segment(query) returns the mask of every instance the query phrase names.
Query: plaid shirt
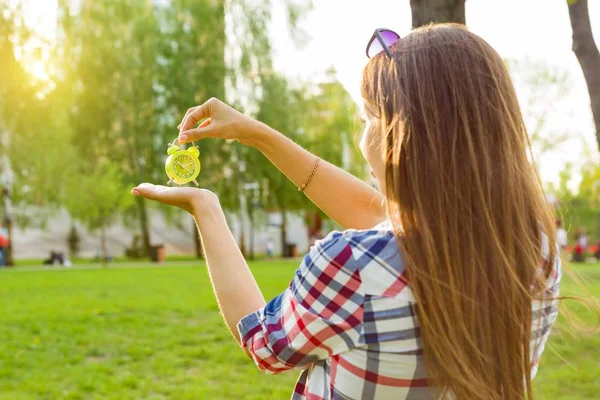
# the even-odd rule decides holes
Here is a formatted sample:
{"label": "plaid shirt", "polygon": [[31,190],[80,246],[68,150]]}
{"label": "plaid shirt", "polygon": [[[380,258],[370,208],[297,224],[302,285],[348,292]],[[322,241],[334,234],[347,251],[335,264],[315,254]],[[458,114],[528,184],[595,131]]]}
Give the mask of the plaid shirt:
{"label": "plaid shirt", "polygon": [[[243,346],[248,350],[260,370],[273,374],[292,369],[302,370],[292,396],[292,400],[307,399],[429,399],[432,395],[428,387],[414,298],[405,278],[403,261],[389,223],[384,223],[370,230],[335,232],[313,246],[298,269],[288,289],[270,302],[262,309],[243,318],[238,325]],[[557,302],[535,302],[533,306],[534,316],[532,343],[533,376],[537,370],[537,365],[557,313]],[[554,276],[547,289],[557,295],[560,276],[560,261],[556,262]]]}

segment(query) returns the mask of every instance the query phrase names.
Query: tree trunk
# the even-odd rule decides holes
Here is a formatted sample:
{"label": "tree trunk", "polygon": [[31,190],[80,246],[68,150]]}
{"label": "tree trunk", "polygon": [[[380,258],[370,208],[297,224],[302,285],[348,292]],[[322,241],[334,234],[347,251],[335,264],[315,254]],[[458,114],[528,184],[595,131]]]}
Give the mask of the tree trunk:
{"label": "tree trunk", "polygon": [[143,243],[145,256],[148,257],[151,255],[151,245],[149,227],[147,210],[146,205],[143,198],[139,197],[138,196],[137,200],[141,226],[142,242]]}
{"label": "tree trunk", "polygon": [[453,22],[462,24],[466,24],[465,9],[465,0],[411,0],[410,2],[412,14],[412,26],[415,28],[431,23],[438,23]]}
{"label": "tree trunk", "polygon": [[322,235],[322,231],[323,221],[320,213],[316,211],[312,211],[309,216],[310,220],[308,224],[308,230],[307,230],[309,246],[312,246],[316,240],[320,239]]}
{"label": "tree trunk", "polygon": [[573,41],[572,48],[578,60],[583,72],[586,82],[591,103],[591,107],[595,128],[595,133],[598,147],[600,151],[600,53],[594,39],[592,32],[587,0],[579,0],[575,1],[570,1],[568,6],[571,24],[573,32]]}
{"label": "tree trunk", "polygon": [[249,258],[250,260],[254,260],[255,256],[254,251],[254,218],[253,211],[251,208],[249,211]]}
{"label": "tree trunk", "polygon": [[104,267],[107,267],[108,254],[107,243],[107,236],[105,223],[102,223],[101,232],[101,251],[102,263]]}
{"label": "tree trunk", "polygon": [[202,243],[198,228],[197,228],[195,220],[192,217],[193,229],[194,233],[195,231],[195,253],[197,258],[202,258],[203,256],[203,250]]}
{"label": "tree trunk", "polygon": [[287,220],[286,213],[285,209],[281,208],[280,209],[281,215],[282,217],[280,234],[282,249],[282,257],[286,257],[288,255],[286,247],[287,247]]}
{"label": "tree trunk", "polygon": [[240,243],[240,250],[244,258],[246,257],[245,235],[244,232],[244,224],[242,223],[239,225],[241,226]]}

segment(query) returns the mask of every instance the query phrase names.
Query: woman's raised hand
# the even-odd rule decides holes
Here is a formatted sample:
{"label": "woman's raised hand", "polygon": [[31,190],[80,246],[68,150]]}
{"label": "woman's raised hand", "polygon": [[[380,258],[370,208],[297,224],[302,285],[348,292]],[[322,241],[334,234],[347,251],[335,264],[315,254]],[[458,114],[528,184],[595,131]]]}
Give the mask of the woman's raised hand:
{"label": "woman's raised hand", "polygon": [[245,145],[256,147],[260,141],[260,128],[262,124],[238,111],[219,100],[215,98],[211,98],[203,104],[189,109],[178,127],[181,132],[178,139],[180,143],[186,143],[206,138],[216,138],[230,140],[236,140]]}

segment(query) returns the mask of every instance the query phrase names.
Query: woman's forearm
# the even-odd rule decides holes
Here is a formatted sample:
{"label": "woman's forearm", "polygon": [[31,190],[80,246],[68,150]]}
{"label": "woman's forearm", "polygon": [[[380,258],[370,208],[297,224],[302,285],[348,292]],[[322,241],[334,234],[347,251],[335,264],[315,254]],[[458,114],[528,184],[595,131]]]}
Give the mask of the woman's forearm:
{"label": "woman's forearm", "polygon": [[[385,199],[381,193],[364,182],[345,171],[327,162],[322,160],[312,180],[304,192],[316,206],[346,229],[368,229],[378,224],[386,218]],[[298,187],[305,182],[312,170],[316,161],[316,156],[301,147],[288,138],[264,124],[258,123],[256,129],[258,139],[254,145]]]}
{"label": "woman's forearm", "polygon": [[210,278],[217,301],[227,326],[238,342],[240,341],[237,325],[241,318],[263,307],[266,303],[264,298],[245,260],[242,255],[228,226],[222,210],[216,199],[208,204],[204,203],[194,217],[200,233],[207,261]]}

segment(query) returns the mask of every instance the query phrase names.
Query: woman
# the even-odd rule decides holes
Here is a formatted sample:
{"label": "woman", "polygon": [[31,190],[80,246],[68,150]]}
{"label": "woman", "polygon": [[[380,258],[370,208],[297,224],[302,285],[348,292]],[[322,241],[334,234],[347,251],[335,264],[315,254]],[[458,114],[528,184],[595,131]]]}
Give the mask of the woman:
{"label": "woman", "polygon": [[217,198],[209,191],[186,188],[167,188],[144,184],[132,190],[133,194],[184,208],[195,217],[206,254],[212,285],[228,328],[260,369],[274,373],[296,368],[302,370],[293,399],[398,399],[402,398],[515,399],[532,398],[531,381],[556,315],[560,265],[554,243],[554,222],[545,201],[537,175],[528,158],[529,143],[515,92],[502,59],[484,40],[456,25],[436,25],[418,29],[401,39],[391,31],[377,30],[369,43],[368,55],[372,57],[364,71],[362,86],[365,126],[360,148],[380,185],[381,192],[297,146],[283,135],[213,99],[188,111],[180,127],[180,143],[207,138],[233,139],[260,150],[321,209],[347,229],[318,241],[305,257],[286,292],[266,303],[228,228]]}

